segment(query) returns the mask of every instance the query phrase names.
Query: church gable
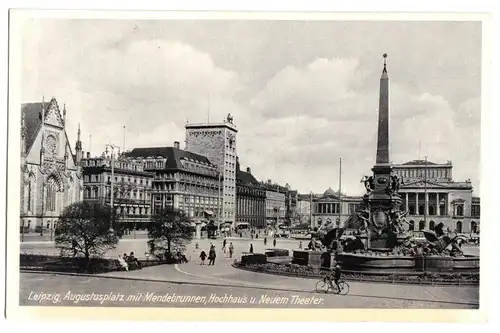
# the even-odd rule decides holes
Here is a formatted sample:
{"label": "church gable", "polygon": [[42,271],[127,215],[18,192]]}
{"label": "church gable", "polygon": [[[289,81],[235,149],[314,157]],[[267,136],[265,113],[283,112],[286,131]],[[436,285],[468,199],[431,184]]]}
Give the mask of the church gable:
{"label": "church gable", "polygon": [[45,123],[54,126],[63,128],[63,121],[57,102],[55,98],[53,98],[50,102],[48,106],[45,111]]}

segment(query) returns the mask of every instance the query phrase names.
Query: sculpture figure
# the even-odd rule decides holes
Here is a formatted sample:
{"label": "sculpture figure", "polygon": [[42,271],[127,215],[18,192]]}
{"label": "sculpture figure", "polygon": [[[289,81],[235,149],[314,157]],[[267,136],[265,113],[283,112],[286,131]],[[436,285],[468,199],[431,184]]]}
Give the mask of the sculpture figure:
{"label": "sculpture figure", "polygon": [[233,116],[229,113],[228,112],[227,118],[227,122],[232,123],[233,123]]}
{"label": "sculpture figure", "polygon": [[362,182],[364,183],[365,189],[366,189],[368,194],[372,192],[374,188],[373,180],[373,176],[367,177],[369,176],[364,176],[361,181]]}
{"label": "sculpture figure", "polygon": [[461,248],[461,244],[466,241],[466,237],[453,232],[449,232],[445,234],[443,230],[444,226],[444,223],[440,223],[435,227],[435,231],[424,231],[424,236],[428,242],[425,247],[426,253],[431,254],[442,254],[450,245],[451,247],[450,255],[455,256],[463,255],[463,252]]}

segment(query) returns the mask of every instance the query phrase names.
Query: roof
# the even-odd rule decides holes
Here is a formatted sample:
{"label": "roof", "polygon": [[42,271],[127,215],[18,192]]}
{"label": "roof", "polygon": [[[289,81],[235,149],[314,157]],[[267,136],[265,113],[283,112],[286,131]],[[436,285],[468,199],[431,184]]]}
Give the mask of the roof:
{"label": "roof", "polygon": [[236,174],[236,179],[237,183],[245,184],[249,184],[256,185],[260,186],[260,182],[258,182],[254,176],[250,173],[243,171],[237,169]]}
{"label": "roof", "polygon": [[323,196],[337,196],[337,193],[330,188],[332,187],[328,188],[324,193]]}
{"label": "roof", "polygon": [[24,130],[26,146],[26,152],[28,152],[33,144],[36,138],[38,133],[41,126],[41,113],[42,107],[47,108],[50,103],[48,102],[37,102],[33,103],[25,103],[21,104],[22,117],[24,117]]}
{"label": "roof", "polygon": [[135,148],[128,152],[123,154],[127,157],[137,158],[142,157],[142,158],[153,157],[164,157],[167,159],[166,166],[167,169],[183,169],[180,159],[191,159],[197,162],[210,165],[216,167],[209,160],[207,157],[194,153],[177,148],[173,147],[149,147],[147,148]]}
{"label": "roof", "polygon": [[436,163],[428,161],[422,160],[411,160],[413,161],[406,162],[400,165],[427,165],[437,165]]}

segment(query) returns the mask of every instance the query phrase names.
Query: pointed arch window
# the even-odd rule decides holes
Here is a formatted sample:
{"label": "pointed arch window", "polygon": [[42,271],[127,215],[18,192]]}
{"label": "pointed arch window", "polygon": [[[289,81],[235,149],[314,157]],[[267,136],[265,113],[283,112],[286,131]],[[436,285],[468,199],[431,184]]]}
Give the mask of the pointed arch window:
{"label": "pointed arch window", "polygon": [[46,195],[45,202],[46,210],[51,212],[56,210],[56,197],[57,189],[56,184],[53,178],[49,178],[49,179],[46,185]]}

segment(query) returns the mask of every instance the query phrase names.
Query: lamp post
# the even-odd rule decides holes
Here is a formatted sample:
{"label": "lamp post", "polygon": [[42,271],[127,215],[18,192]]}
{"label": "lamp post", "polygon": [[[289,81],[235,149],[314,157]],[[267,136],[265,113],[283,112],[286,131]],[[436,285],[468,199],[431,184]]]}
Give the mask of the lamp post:
{"label": "lamp post", "polygon": [[109,231],[114,232],[114,228],[113,230],[114,224],[114,194],[114,161],[115,163],[114,156],[114,150],[115,148],[119,149],[120,147],[117,146],[112,144],[106,144],[106,153],[109,146],[110,149],[111,147],[111,171],[110,192],[110,208],[111,216],[110,227]]}
{"label": "lamp post", "polygon": [[222,223],[222,213],[221,187],[222,171],[220,170],[218,170],[218,190],[217,211],[218,219],[217,217],[218,225],[218,230],[220,233],[220,227]]}
{"label": "lamp post", "polygon": [[427,192],[427,156],[425,156],[424,178],[424,226],[428,225],[427,224],[427,211],[428,207]]}
{"label": "lamp post", "polygon": [[340,158],[339,173],[339,201],[338,218],[338,222],[337,226],[340,226],[341,218],[341,201],[342,203],[341,196],[341,190],[342,172],[342,158]]}
{"label": "lamp post", "polygon": [[311,190],[310,195],[310,205],[309,214],[310,224],[310,228],[313,229],[313,193]]}

